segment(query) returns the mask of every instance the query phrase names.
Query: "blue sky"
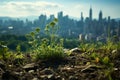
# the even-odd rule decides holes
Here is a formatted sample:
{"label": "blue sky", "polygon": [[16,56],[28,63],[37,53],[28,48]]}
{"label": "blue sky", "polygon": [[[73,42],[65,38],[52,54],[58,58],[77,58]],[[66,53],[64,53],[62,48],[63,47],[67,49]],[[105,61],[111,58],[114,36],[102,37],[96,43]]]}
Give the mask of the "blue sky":
{"label": "blue sky", "polygon": [[83,16],[86,17],[90,16],[89,15],[89,11],[90,7],[91,6],[93,10],[93,18],[98,18],[99,11],[102,10],[103,14],[103,17],[106,17],[111,16],[113,18],[120,18],[120,0],[0,0],[0,16],[4,16],[17,17],[36,16],[39,16],[41,14],[46,14],[48,16],[52,14],[54,14],[56,17],[58,12],[63,11],[64,15],[68,15],[74,17],[80,18],[80,13],[83,12]]}

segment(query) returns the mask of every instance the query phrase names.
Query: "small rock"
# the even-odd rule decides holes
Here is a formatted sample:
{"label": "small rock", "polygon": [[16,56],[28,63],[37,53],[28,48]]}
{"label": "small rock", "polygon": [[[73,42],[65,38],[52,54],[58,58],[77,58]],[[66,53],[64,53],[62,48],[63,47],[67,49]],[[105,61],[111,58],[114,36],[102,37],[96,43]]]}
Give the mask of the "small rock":
{"label": "small rock", "polygon": [[41,78],[45,78],[47,76],[45,75],[40,75]]}
{"label": "small rock", "polygon": [[70,50],[71,56],[72,54],[73,53],[83,53],[83,51],[82,51],[78,48],[74,48]]}
{"label": "small rock", "polygon": [[52,73],[51,75],[47,75],[47,78],[52,80],[55,79],[54,75]]}
{"label": "small rock", "polygon": [[71,60],[75,60],[76,58],[76,56],[72,56],[71,58],[70,56]]}
{"label": "small rock", "polygon": [[19,72],[13,72],[14,75],[18,76],[23,75]]}
{"label": "small rock", "polygon": [[46,68],[40,72],[43,72],[41,73],[48,75],[53,74],[53,71],[50,69]]}
{"label": "small rock", "polygon": [[111,52],[113,53],[117,53],[117,50],[116,49]]}
{"label": "small rock", "polygon": [[70,76],[69,79],[70,80],[78,80],[78,78],[74,76]]}
{"label": "small rock", "polygon": [[65,78],[62,78],[62,80],[65,80]]}
{"label": "small rock", "polygon": [[76,52],[81,50],[78,48],[74,48],[69,51],[71,52]]}
{"label": "small rock", "polygon": [[82,68],[81,72],[93,72],[97,69],[103,68],[100,66],[93,65],[89,65],[87,66],[83,69]]}
{"label": "small rock", "polygon": [[34,70],[29,70],[28,72],[30,73],[34,73]]}
{"label": "small rock", "polygon": [[117,69],[119,68],[114,68],[115,71],[119,70]]}
{"label": "small rock", "polygon": [[61,76],[56,76],[55,79],[58,80],[62,80]]}
{"label": "small rock", "polygon": [[31,80],[40,80],[38,78],[34,78]]}
{"label": "small rock", "polygon": [[28,72],[30,70],[35,70],[39,67],[34,63],[29,63],[31,64],[27,64],[22,68],[24,69]]}
{"label": "small rock", "polygon": [[74,69],[68,66],[65,66],[67,67],[61,68],[61,72],[72,71]]}
{"label": "small rock", "polygon": [[69,53],[69,49],[64,49],[64,53]]}

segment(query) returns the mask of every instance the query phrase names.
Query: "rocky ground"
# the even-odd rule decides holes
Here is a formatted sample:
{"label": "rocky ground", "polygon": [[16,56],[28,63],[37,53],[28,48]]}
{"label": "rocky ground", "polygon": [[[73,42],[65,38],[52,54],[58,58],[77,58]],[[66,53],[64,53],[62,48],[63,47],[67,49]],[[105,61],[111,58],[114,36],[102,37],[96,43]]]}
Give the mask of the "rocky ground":
{"label": "rocky ground", "polygon": [[86,54],[85,52],[81,52],[77,51],[78,52],[74,52],[69,56],[64,59],[65,60],[58,61],[57,59],[53,61],[41,61],[43,60],[35,61],[31,61],[30,57],[26,57],[26,61],[25,63],[21,65],[15,64],[15,62],[11,63],[10,61],[8,62],[1,60],[0,61],[0,80],[120,80],[120,59],[116,59],[115,63],[115,67],[114,67],[112,72],[109,72],[109,71],[108,67],[105,66],[95,62],[84,56],[82,55]]}

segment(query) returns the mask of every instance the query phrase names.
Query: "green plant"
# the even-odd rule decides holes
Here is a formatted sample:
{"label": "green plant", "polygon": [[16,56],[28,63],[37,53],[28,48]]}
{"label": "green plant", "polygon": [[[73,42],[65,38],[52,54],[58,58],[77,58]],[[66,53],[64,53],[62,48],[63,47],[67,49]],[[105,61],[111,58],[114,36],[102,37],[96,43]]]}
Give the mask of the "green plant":
{"label": "green plant", "polygon": [[24,64],[24,54],[20,53],[22,54],[16,54],[14,58],[14,61],[13,61],[15,65],[19,65]]}
{"label": "green plant", "polygon": [[108,56],[105,56],[102,60],[103,63],[105,64],[109,64],[110,60]]}
{"label": "green plant", "polygon": [[[113,80],[112,75],[112,74],[114,71],[114,64],[113,63],[109,63],[106,67],[106,68],[107,69],[103,70],[105,78],[107,78],[109,80]],[[106,57],[106,59],[107,59],[107,58]],[[107,61],[108,63],[108,60]]]}
{"label": "green plant", "polygon": [[21,52],[21,46],[19,45],[17,45],[16,50],[18,53],[19,55]]}
{"label": "green plant", "polygon": [[63,48],[63,39],[58,39],[57,35],[56,34],[58,29],[57,22],[58,24],[58,19],[55,18],[52,22],[48,23],[45,28],[45,31],[48,36],[50,36],[50,39],[46,38],[44,38],[40,40],[42,42],[38,42],[37,38],[36,40],[36,34],[41,30],[37,29],[36,30],[36,31],[30,33],[30,37],[31,36],[33,37],[29,39],[31,39],[31,42],[33,46],[34,50],[33,51],[35,54],[35,59],[37,60],[41,59],[46,60],[59,60],[64,58],[65,56]]}
{"label": "green plant", "polygon": [[38,60],[39,59],[52,60],[58,60],[64,58],[65,56],[63,49],[63,39],[59,39],[61,40],[57,41],[57,36],[56,35],[58,27],[57,24],[58,20],[55,18],[53,21],[48,24],[47,25],[45,28],[46,34],[50,36],[50,40],[46,39],[45,40],[44,38],[42,43],[37,50],[38,50],[37,53],[38,51],[37,55]]}
{"label": "green plant", "polygon": [[8,50],[8,48],[2,40],[0,43],[0,54],[1,58],[6,59],[6,54]]}
{"label": "green plant", "polygon": [[39,45],[39,41],[41,41],[37,38],[36,38],[38,34],[39,36],[40,30],[40,28],[36,28],[35,31],[33,31],[26,35],[27,38],[29,42],[28,42],[32,47],[32,49],[36,49]]}
{"label": "green plant", "polygon": [[56,34],[59,28],[57,24],[58,24],[58,19],[56,17],[52,22],[48,23],[45,28],[45,31],[48,36],[50,36],[50,41],[49,39],[50,43],[51,46],[56,44],[57,38],[57,34]]}
{"label": "green plant", "polygon": [[82,51],[89,52],[94,52],[97,48],[98,45],[94,43],[81,43],[79,47]]}
{"label": "green plant", "polygon": [[79,47],[82,51],[87,51],[88,49],[89,44],[81,43]]}

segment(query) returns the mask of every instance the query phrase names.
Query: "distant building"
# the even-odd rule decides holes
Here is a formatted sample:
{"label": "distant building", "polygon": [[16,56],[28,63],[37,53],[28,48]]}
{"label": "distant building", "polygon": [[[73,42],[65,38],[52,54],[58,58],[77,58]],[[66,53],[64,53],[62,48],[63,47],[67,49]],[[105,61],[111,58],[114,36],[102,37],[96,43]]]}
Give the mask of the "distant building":
{"label": "distant building", "polygon": [[100,23],[102,20],[103,14],[102,16],[102,11],[100,9],[99,15],[99,19]]}
{"label": "distant building", "polygon": [[90,6],[89,17],[90,21],[92,21],[92,8]]}
{"label": "distant building", "polygon": [[81,19],[82,23],[84,18],[83,17],[83,13],[81,11]]}
{"label": "distant building", "polygon": [[58,13],[58,17],[56,18],[60,19],[63,18],[63,12],[62,11]]}
{"label": "distant building", "polygon": [[81,41],[85,40],[85,35],[83,34],[79,34],[79,40]]}

